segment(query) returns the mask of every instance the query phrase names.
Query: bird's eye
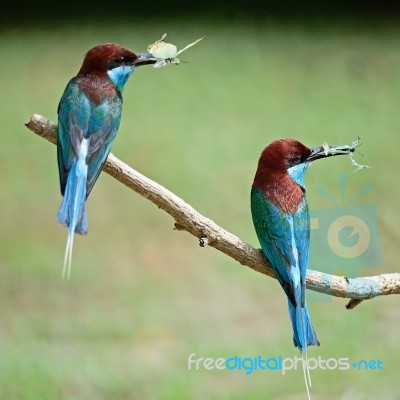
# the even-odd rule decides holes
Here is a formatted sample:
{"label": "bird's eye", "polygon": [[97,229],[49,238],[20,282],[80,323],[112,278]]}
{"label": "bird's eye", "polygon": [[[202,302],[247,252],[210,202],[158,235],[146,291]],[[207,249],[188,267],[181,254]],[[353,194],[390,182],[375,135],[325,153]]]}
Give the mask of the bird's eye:
{"label": "bird's eye", "polygon": [[301,155],[297,154],[295,154],[294,156],[293,154],[292,162],[295,164],[300,163],[301,159],[302,159]]}

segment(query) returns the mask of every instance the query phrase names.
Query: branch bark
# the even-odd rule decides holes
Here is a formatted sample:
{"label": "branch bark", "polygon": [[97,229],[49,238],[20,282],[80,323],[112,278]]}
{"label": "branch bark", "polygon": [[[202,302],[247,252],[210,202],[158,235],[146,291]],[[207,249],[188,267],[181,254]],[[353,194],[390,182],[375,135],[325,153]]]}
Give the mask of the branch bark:
{"label": "branch bark", "polygon": [[[183,200],[167,189],[136,171],[110,153],[104,167],[104,171],[137,193],[146,198],[170,215],[175,221],[175,229],[187,231],[198,239],[201,246],[208,245],[215,248],[244,265],[256,271],[271,277],[276,278],[268,262],[264,257],[259,249],[254,248],[201,214]],[[370,299],[381,295],[400,294],[400,273],[383,274],[375,276],[361,277],[353,279],[310,270],[307,274],[307,289],[333,296],[351,299],[346,308],[351,309],[366,299]],[[56,124],[35,113],[25,125],[32,131],[56,145]]]}

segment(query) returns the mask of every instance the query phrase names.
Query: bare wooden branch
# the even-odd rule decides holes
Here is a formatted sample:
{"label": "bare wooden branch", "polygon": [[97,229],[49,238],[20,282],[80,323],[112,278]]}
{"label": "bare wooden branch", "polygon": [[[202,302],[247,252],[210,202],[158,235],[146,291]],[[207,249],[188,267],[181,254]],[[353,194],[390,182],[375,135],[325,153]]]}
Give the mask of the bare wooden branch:
{"label": "bare wooden branch", "polygon": [[[175,221],[175,229],[187,231],[198,239],[201,246],[208,245],[215,248],[244,265],[256,271],[274,278],[273,271],[259,249],[254,248],[201,214],[183,200],[162,186],[141,174],[114,156],[110,154],[104,167],[104,171],[131,189],[152,202],[170,215]],[[349,302],[348,309],[352,309],[364,299],[370,299],[381,295],[400,294],[400,273],[393,273],[352,279],[309,270],[307,276],[307,289],[333,296],[354,299]],[[56,140],[56,124],[41,116],[36,114],[25,124],[29,129],[40,136],[55,144]]]}

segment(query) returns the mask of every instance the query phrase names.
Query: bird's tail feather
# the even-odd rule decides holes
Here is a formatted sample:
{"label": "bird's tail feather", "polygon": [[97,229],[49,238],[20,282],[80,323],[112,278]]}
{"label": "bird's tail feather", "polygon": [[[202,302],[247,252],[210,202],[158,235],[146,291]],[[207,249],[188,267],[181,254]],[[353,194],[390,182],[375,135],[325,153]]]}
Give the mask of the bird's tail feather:
{"label": "bird's tail feather", "polygon": [[307,392],[308,400],[311,400],[310,392],[309,387],[311,387],[312,386],[311,381],[308,365],[307,353],[305,350],[304,354],[302,351],[302,360],[303,372],[306,389]]}
{"label": "bird's tail feather", "polygon": [[311,379],[308,367],[307,352],[307,347],[310,345],[320,345],[310,319],[306,303],[302,308],[300,304],[295,307],[289,300],[289,312],[293,329],[293,338],[294,344],[301,352],[303,360],[303,372],[308,398],[310,399],[309,387],[312,387]]}
{"label": "bird's tail feather", "polygon": [[81,148],[80,156],[73,164],[69,172],[68,178],[63,200],[57,215],[57,221],[68,228],[68,235],[64,258],[63,271],[63,278],[67,275],[68,280],[70,276],[72,252],[73,247],[74,233],[86,235],[88,230],[86,207],[86,187],[88,168],[86,161],[87,148]]}
{"label": "bird's tail feather", "polygon": [[293,335],[294,345],[300,349],[300,351],[307,350],[307,346],[311,345],[315,345],[319,346],[319,342],[311,322],[307,307],[307,305],[302,306],[300,305],[294,306],[289,300],[289,312],[292,324],[293,330]]}

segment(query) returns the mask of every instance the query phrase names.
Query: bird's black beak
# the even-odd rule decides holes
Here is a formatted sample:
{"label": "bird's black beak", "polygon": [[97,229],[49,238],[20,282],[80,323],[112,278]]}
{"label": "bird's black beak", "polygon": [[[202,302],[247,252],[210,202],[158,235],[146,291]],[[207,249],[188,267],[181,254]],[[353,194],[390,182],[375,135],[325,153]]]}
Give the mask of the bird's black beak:
{"label": "bird's black beak", "polygon": [[[338,155],[343,155],[351,153],[349,152],[354,152],[354,148],[351,148],[347,146],[330,146],[326,145],[327,146],[323,146],[311,148],[311,154],[307,157],[306,162],[310,162],[323,158],[330,157]],[[347,147],[345,151],[344,147]]]}
{"label": "bird's black beak", "polygon": [[134,67],[151,64],[155,64],[157,61],[157,60],[151,53],[147,52],[143,53],[136,53],[137,58],[135,60],[133,63]]}

